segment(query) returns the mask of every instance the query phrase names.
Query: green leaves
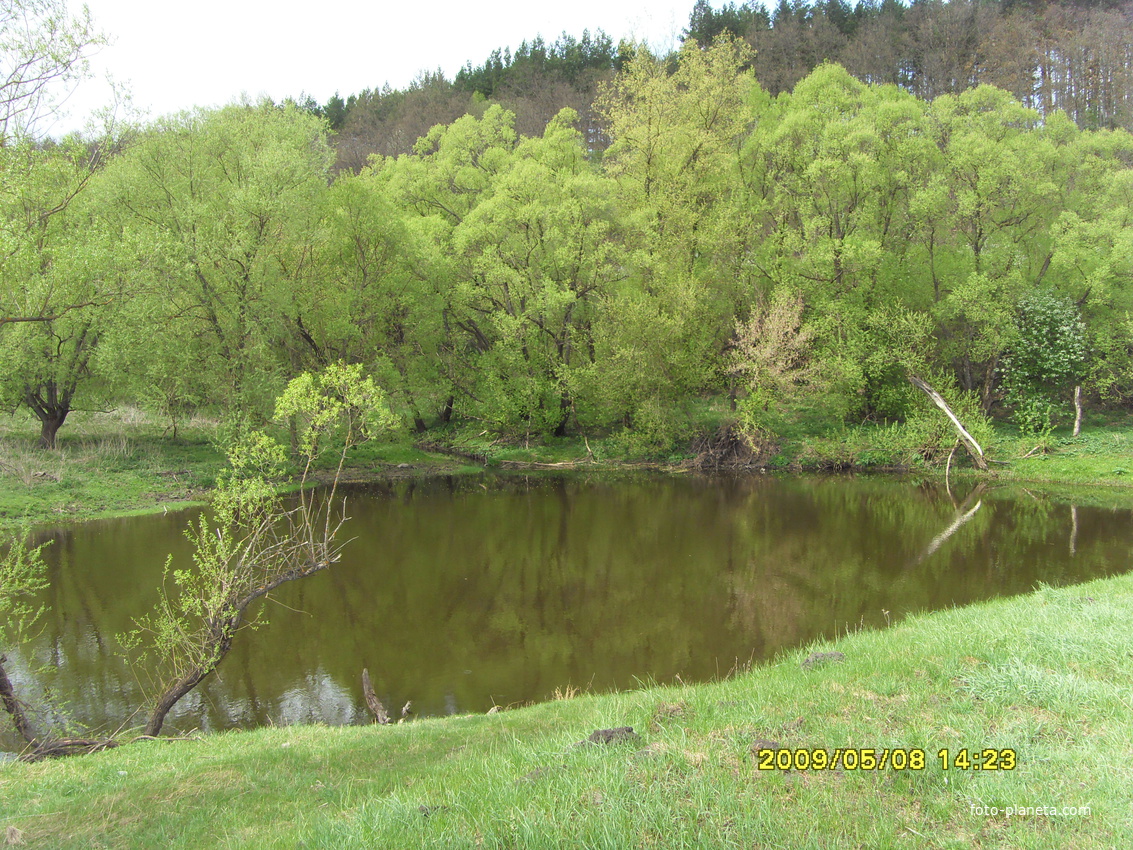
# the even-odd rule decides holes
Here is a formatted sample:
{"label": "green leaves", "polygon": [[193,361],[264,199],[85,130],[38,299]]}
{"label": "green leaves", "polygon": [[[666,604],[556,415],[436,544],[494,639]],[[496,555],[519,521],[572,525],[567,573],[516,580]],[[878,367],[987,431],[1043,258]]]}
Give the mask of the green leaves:
{"label": "green leaves", "polygon": [[[208,371],[209,402],[264,417],[281,386],[285,362],[277,342],[288,335],[288,315],[306,255],[332,158],[321,121],[295,106],[241,104],[166,118],[148,130],[115,162],[107,175],[109,215],[122,232],[147,241],[150,247],[135,274],[148,299],[159,308],[151,321],[174,329],[170,336],[155,336],[148,347],[161,349],[165,339],[177,343],[185,368]],[[168,368],[179,368],[176,357],[158,356],[162,369],[150,368],[146,348],[134,352],[145,394],[196,393],[189,381],[178,385],[163,376]]]}
{"label": "green leaves", "polygon": [[1047,290],[1028,294],[1020,303],[1016,328],[1017,335],[1001,368],[1007,402],[1015,406],[1015,417],[1024,433],[1039,433],[1051,427],[1055,400],[1083,377],[1088,355],[1086,329],[1076,304]]}
{"label": "green leaves", "polygon": [[281,422],[296,416],[304,423],[299,438],[300,452],[312,461],[323,448],[328,437],[337,432],[343,443],[343,451],[395,427],[398,421],[388,409],[383,391],[369,378],[363,375],[361,366],[334,363],[316,375],[305,373],[291,380],[275,406],[275,418]]}
{"label": "green leaves", "polygon": [[19,644],[38,617],[41,611],[32,601],[36,595],[47,588],[46,566],[42,558],[42,549],[48,544],[32,547],[26,545],[27,529],[9,532],[0,544],[5,549],[0,559],[0,655],[8,648]]}

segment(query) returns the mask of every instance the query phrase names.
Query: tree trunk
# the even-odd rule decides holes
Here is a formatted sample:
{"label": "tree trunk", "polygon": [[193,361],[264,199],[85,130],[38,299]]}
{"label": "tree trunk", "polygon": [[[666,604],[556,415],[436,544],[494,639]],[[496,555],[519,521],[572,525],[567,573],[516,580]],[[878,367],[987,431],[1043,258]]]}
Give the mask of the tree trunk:
{"label": "tree trunk", "polygon": [[1081,395],[1081,385],[1076,385],[1074,392],[1074,396],[1075,418],[1072,437],[1077,437],[1080,435],[1082,414]]}
{"label": "tree trunk", "polygon": [[391,723],[388,713],[373,689],[369,675],[368,669],[364,669],[362,676],[362,685],[364,697],[368,707],[374,715],[377,722],[382,725],[387,725]]}
{"label": "tree trunk", "polygon": [[41,418],[41,433],[38,445],[42,450],[55,450],[57,447],[56,436],[58,431],[64,423],[67,416],[68,410],[61,413]]}
{"label": "tree trunk", "polygon": [[566,437],[567,432],[567,428],[572,410],[572,401],[569,393],[563,392],[560,397],[560,411],[561,417],[552,434],[558,438]]}
{"label": "tree trunk", "polygon": [[6,656],[0,655],[0,698],[6,711],[11,716],[17,732],[29,745],[36,746],[38,742],[23,710],[23,706],[17,698],[4,666],[7,660]]}
{"label": "tree trunk", "polygon": [[212,622],[209,629],[210,636],[207,648],[210,652],[211,662],[195,667],[176,680],[169,683],[156,701],[144,731],[144,735],[156,737],[162,729],[165,717],[178,701],[190,692],[216,668],[231,649],[233,639],[242,619],[243,612],[253,599],[264,593],[258,593],[234,605],[234,612],[221,620]]}
{"label": "tree trunk", "polygon": [[980,469],[986,471],[988,467],[982,449],[976,441],[963,426],[943,398],[929,385],[919,377],[911,375],[907,378],[914,386],[926,393],[929,397],[950,419],[960,435],[961,439],[976,465]]}
{"label": "tree trunk", "polygon": [[74,390],[73,386],[60,389],[53,380],[35,387],[26,387],[24,401],[41,423],[41,436],[38,444],[41,449],[53,451],[56,447],[56,434],[64,423],[70,411],[70,405]]}
{"label": "tree trunk", "polygon": [[166,716],[179,700],[195,688],[208,674],[216,665],[209,669],[196,669],[170,684],[157,700],[144,730],[145,735],[155,737],[160,733]]}

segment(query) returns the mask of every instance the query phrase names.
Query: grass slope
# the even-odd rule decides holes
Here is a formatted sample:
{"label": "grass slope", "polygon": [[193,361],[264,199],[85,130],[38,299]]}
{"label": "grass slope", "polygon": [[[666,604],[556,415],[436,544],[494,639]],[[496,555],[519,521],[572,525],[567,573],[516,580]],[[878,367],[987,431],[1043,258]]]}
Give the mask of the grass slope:
{"label": "grass slope", "polygon": [[[193,741],[139,743],[87,757],[42,764],[0,763],[0,834],[31,847],[495,847],[1110,848],[1127,845],[1133,824],[1133,575],[910,618],[888,630],[852,634],[834,644],[808,648],[720,683],[579,697],[491,715],[425,720],[392,727],[293,727],[214,735]],[[787,748],[924,748],[925,770],[760,771],[757,751],[769,743]],[[1009,771],[942,770],[938,749],[1015,749],[1018,767]],[[633,725],[639,741],[574,747],[596,729]],[[845,659],[807,668],[800,663],[813,649],[841,651]],[[1008,807],[1045,807],[1060,813],[1008,813]],[[1088,813],[1062,814],[1062,807],[1088,807]]]}

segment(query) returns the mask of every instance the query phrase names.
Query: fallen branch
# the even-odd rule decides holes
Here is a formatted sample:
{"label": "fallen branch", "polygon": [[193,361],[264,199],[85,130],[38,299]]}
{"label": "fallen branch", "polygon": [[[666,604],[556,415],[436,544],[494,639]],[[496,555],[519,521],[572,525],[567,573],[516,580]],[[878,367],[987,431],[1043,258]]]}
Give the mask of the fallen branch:
{"label": "fallen branch", "polygon": [[585,459],[549,463],[543,462],[501,459],[498,463],[502,466],[508,466],[522,468],[545,468],[549,469],[558,468],[573,468],[586,463],[591,463],[592,461]]}
{"label": "fallen branch", "polygon": [[[362,682],[363,694],[368,707],[375,717],[377,722],[382,725],[389,725],[391,721],[386,709],[377,696],[372,686],[368,670],[364,668],[362,675]],[[405,708],[408,709],[409,703]],[[404,716],[405,710],[402,711]]]}
{"label": "fallen branch", "polygon": [[948,405],[944,398],[922,379],[910,374],[907,379],[916,387],[926,393],[929,397],[949,418],[959,433],[964,444],[976,465],[980,469],[986,471],[988,467],[982,449],[978,443],[964,427]]}
{"label": "fallen branch", "polygon": [[112,738],[100,739],[67,738],[44,741],[19,757],[21,761],[34,762],[49,758],[59,758],[74,755],[88,754],[120,746],[120,742]]}

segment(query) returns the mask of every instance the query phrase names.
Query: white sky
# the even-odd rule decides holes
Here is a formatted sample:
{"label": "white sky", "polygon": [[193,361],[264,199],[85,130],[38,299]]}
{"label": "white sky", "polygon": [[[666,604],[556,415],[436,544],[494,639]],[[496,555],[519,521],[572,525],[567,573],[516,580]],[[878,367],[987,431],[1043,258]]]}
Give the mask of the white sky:
{"label": "white sky", "polygon": [[[134,106],[153,117],[193,107],[227,104],[245,94],[254,99],[263,94],[276,100],[308,93],[322,104],[337,91],[344,97],[367,88],[404,87],[421,71],[440,68],[450,80],[469,59],[477,66],[497,47],[515,47],[539,34],[551,43],[564,31],[577,38],[584,29],[603,29],[616,43],[622,38],[638,38],[664,50],[677,45],[680,30],[687,25],[694,0],[659,0],[646,6],[638,0],[573,0],[551,4],[505,0],[407,2],[344,0],[324,3],[252,0],[86,0],[96,25],[114,40],[92,61],[97,78],[109,74],[132,92]],[[70,116],[59,121],[53,132],[81,126],[86,113],[110,100],[107,88],[96,79],[84,82],[65,104]],[[72,9],[82,7],[80,0],[68,0]]]}

